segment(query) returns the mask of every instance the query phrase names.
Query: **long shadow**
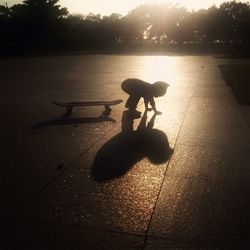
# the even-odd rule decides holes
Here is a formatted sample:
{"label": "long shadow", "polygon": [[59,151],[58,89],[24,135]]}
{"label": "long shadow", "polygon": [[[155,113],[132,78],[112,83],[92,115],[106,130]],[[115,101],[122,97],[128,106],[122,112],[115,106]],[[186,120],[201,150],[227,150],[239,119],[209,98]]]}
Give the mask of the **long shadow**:
{"label": "long shadow", "polygon": [[60,118],[52,119],[40,122],[31,126],[30,129],[36,129],[45,127],[67,125],[75,124],[94,123],[98,123],[102,122],[107,121],[115,123],[117,121],[109,117],[104,112],[101,116],[97,117],[92,117],[74,118],[70,118],[66,115],[65,114]]}
{"label": "long shadow", "polygon": [[100,182],[115,178],[123,175],[138,162],[147,157],[153,164],[160,164],[166,162],[169,158],[173,151],[174,150],[170,148],[167,136],[163,131],[153,128],[156,115],[156,113],[147,124],[147,112],[144,113],[138,127],[134,132],[133,126],[134,120],[141,117],[136,117],[129,111],[124,111],[122,119],[122,131],[109,140],[97,153],[92,166],[92,175],[97,182]]}

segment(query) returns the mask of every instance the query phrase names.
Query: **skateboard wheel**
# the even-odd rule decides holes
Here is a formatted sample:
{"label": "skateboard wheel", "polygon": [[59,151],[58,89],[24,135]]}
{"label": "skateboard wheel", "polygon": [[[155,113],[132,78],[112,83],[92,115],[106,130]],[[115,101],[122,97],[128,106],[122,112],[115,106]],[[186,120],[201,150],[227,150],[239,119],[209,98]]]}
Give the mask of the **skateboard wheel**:
{"label": "skateboard wheel", "polygon": [[111,112],[111,109],[109,105],[105,105],[105,109],[107,112]]}
{"label": "skateboard wheel", "polygon": [[66,108],[68,113],[71,114],[72,110],[72,107],[68,107]]}

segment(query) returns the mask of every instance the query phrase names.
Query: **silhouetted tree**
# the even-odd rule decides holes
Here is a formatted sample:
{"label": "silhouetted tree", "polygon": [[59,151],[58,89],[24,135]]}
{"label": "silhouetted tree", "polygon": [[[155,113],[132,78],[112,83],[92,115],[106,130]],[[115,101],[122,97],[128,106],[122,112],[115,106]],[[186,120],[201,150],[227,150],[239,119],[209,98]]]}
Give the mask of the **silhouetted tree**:
{"label": "silhouetted tree", "polygon": [[62,8],[57,4],[58,0],[25,0],[23,7],[26,19],[25,21],[27,26],[29,27],[29,34],[34,42],[40,44],[46,44],[49,48],[49,44],[54,42],[54,36],[60,31],[62,23],[61,21],[68,13],[67,8]]}
{"label": "silhouetted tree", "polygon": [[101,31],[102,31],[100,40],[107,46],[108,45],[114,45],[120,41],[121,39],[121,32],[120,34],[121,23],[120,18],[121,20],[121,15],[116,13],[114,13],[109,16],[104,16],[101,21]]}
{"label": "silhouetted tree", "polygon": [[151,26],[150,33],[150,38],[153,39],[157,39],[159,45],[162,42],[173,42],[178,40],[178,32],[180,32],[179,27],[183,25],[183,20],[185,19],[187,14],[187,10],[185,8],[181,8],[176,5],[169,4],[166,4],[162,5],[155,5],[150,8],[150,22]]}
{"label": "silhouetted tree", "polygon": [[233,1],[229,2],[222,3],[219,9],[221,18],[221,26],[223,27],[222,31],[223,37],[224,40],[233,42],[246,41],[247,41],[249,37],[250,27],[250,7],[248,3],[240,3]]}
{"label": "silhouetted tree", "polygon": [[231,45],[229,44],[238,44],[247,47],[250,41],[250,4],[233,1],[225,2],[218,7],[212,6],[209,8],[190,12],[178,5],[168,4],[149,4],[141,5],[133,9],[125,16],[114,13],[108,16],[103,16],[91,13],[85,16],[81,15],[69,15],[67,9],[62,7],[58,4],[60,0],[24,0],[22,4],[18,4],[11,7],[4,5],[0,5],[0,30],[1,34],[0,45],[0,50],[13,51],[11,52],[37,49],[46,50],[62,49],[66,50],[71,49],[83,49],[100,50],[121,47],[126,47],[146,45],[159,45],[191,43],[208,44],[213,45],[216,43]]}
{"label": "silhouetted tree", "polygon": [[[20,47],[20,49],[37,48],[47,48],[54,47],[56,43],[56,38],[58,34],[63,30],[63,24],[62,20],[65,18],[68,13],[67,8],[62,8],[57,4],[58,0],[26,0],[21,4],[15,5],[10,8],[5,7],[5,9],[1,5],[1,13],[6,13],[5,16],[7,15],[11,20],[8,25],[10,46]],[[4,21],[0,20],[0,24],[2,25]]]}
{"label": "silhouetted tree", "polygon": [[8,31],[11,20],[11,12],[7,5],[6,6],[2,5],[0,5],[0,29],[2,34],[5,35],[6,35],[7,31]]}
{"label": "silhouetted tree", "polygon": [[149,25],[148,6],[149,5],[142,5],[130,11],[128,15],[124,18],[123,19],[124,24],[123,31],[122,35],[128,42],[133,44],[142,42],[144,37],[144,33],[146,29],[147,29]]}

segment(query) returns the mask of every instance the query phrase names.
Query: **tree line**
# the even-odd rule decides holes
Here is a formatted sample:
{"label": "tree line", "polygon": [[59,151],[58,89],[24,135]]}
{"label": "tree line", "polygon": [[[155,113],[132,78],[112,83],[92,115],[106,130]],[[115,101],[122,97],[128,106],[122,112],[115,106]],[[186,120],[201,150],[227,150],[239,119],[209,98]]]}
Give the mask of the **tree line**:
{"label": "tree line", "polygon": [[208,45],[221,44],[221,45],[236,44],[246,46],[250,43],[250,4],[234,1],[224,2],[219,7],[213,6],[207,9],[201,9],[197,11],[189,11],[185,8],[178,5],[168,4],[149,4],[141,5],[133,9],[125,16],[115,13],[108,16],[102,16],[99,14],[91,14],[85,15],[70,14],[68,10],[58,4],[58,0],[24,0],[22,4],[17,4],[10,7],[7,5],[0,5],[0,31],[1,35],[0,44],[0,52],[9,51],[15,52],[37,50],[97,50],[131,48],[150,47],[162,47],[183,45],[187,44],[198,45]]}

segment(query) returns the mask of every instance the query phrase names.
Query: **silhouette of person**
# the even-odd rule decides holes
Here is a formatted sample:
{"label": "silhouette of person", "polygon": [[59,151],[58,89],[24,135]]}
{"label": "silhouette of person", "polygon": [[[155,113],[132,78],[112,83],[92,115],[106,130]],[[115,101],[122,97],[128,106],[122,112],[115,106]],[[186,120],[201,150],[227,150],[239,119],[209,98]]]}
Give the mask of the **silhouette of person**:
{"label": "silhouette of person", "polygon": [[[128,94],[129,94],[129,97],[125,105],[125,107],[132,111],[136,113],[142,113],[136,110],[137,105],[140,99],[140,98],[144,98],[145,109],[146,111],[150,111],[153,109],[156,114],[161,114],[161,112],[157,111],[154,99],[154,97],[158,98],[157,97],[165,95],[168,87],[169,87],[169,84],[161,81],[158,81],[152,84],[149,83],[139,79],[133,78],[135,79],[127,79],[122,82],[121,86],[122,90]],[[149,108],[148,106],[149,102],[152,108]]]}

